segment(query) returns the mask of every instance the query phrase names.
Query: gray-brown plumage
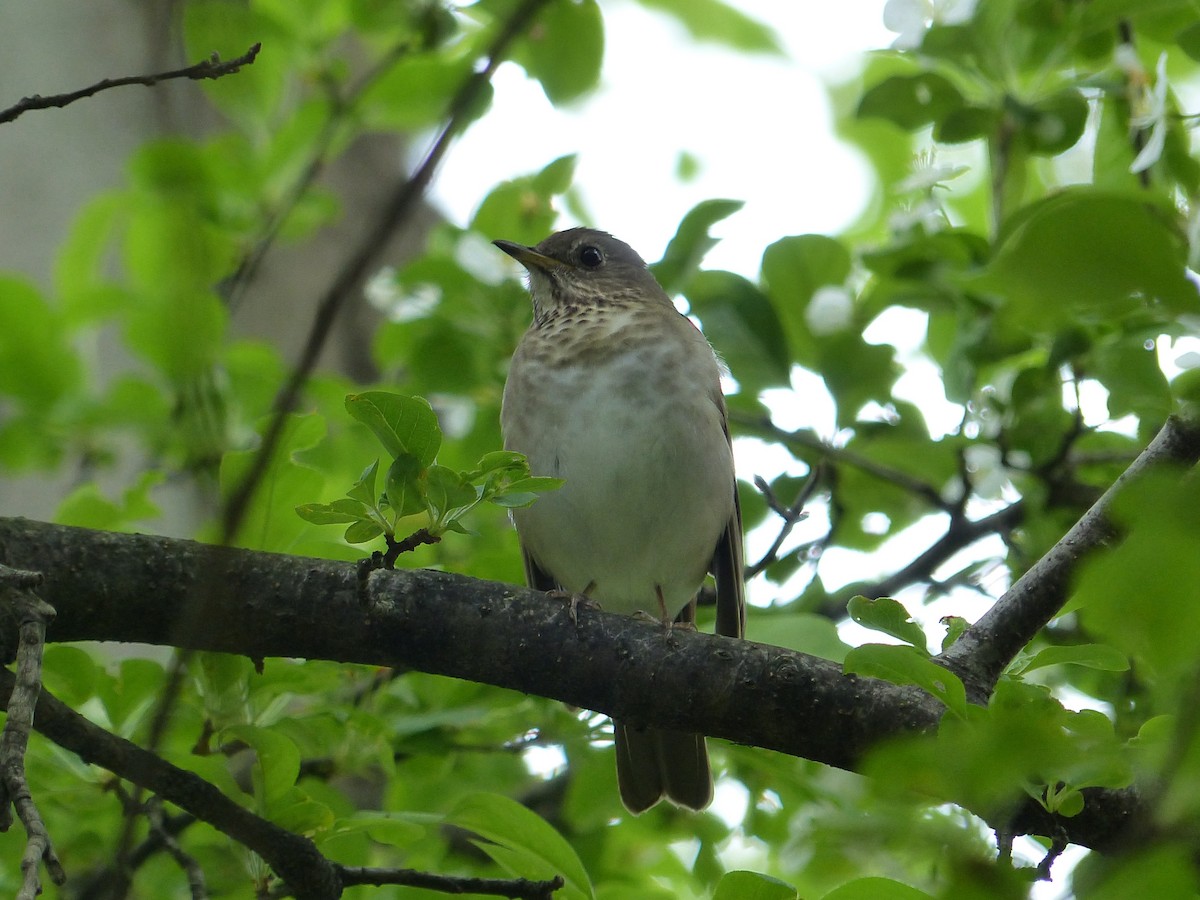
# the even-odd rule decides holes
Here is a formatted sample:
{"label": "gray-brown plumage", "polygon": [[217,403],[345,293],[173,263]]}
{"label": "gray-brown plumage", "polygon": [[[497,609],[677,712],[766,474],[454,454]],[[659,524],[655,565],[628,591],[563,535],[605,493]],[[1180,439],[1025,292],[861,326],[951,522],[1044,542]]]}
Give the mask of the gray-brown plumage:
{"label": "gray-brown plumage", "polygon": [[[513,357],[505,390],[501,420],[506,447],[527,455],[533,474],[565,478],[564,487],[513,513],[531,587],[586,595],[606,610],[631,615],[638,612],[669,621],[693,621],[695,596],[707,573],[713,573],[717,587],[717,632],[740,637],[744,629],[742,529],[719,365],[706,339],[675,307],[633,248],[603,232],[576,227],[553,235],[533,248],[505,241],[494,243],[528,269],[534,316]],[[703,735],[631,727],[614,720],[618,778],[623,803],[635,814],[650,808],[663,797],[697,811],[712,801],[712,781]]]}

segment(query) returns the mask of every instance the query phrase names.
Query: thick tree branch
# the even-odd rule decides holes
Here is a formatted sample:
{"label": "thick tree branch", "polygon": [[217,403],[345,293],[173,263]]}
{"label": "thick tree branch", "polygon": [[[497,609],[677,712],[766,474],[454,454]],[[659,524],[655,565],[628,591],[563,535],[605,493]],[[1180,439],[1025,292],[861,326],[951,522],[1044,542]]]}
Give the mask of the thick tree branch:
{"label": "thick tree branch", "polygon": [[980,700],[990,695],[1003,670],[1040,629],[1056,616],[1068,598],[1070,581],[1083,558],[1114,539],[1116,531],[1107,518],[1114,496],[1126,485],[1152,467],[1164,464],[1192,466],[1200,459],[1200,421],[1171,417],[1155,438],[1120,477],[1054,547],[1013,584],[1007,592],[939,658],[963,679],[970,695]]}
{"label": "thick tree branch", "polygon": [[[59,610],[51,640],[134,641],[263,657],[301,657],[417,669],[546,696],[634,722],[701,732],[850,769],[870,747],[891,736],[934,728],[944,712],[940,703],[917,689],[842,673],[836,663],[776,647],[679,630],[666,635],[651,623],[582,608],[574,625],[566,607],[530,590],[428,570],[371,572],[364,581],[351,564],[217,547],[164,538],[102,532],[0,518],[0,551],[10,564],[45,571],[44,594]],[[1051,820],[1072,842],[1098,848],[1111,838],[1103,808],[1090,817]],[[1138,806],[1135,792],[1115,792],[1125,807]]]}
{"label": "thick tree branch", "polygon": [[223,63],[217,54],[213,54],[208,60],[180,69],[143,76],[129,76],[102,80],[92,85],[72,92],[44,97],[37,95],[24,98],[15,105],[0,111],[0,125],[12,121],[27,111],[38,109],[60,108],[108,89],[130,85],[154,86],[164,81],[175,79],[203,80],[220,78],[238,72],[243,66],[252,64],[261,49],[261,43],[255,43],[245,54]]}

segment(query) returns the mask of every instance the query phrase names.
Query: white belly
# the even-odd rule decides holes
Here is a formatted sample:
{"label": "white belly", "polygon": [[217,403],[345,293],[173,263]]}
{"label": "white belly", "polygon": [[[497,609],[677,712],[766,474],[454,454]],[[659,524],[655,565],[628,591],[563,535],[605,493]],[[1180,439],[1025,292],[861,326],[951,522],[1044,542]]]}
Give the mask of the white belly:
{"label": "white belly", "polygon": [[[698,344],[707,357],[686,366],[654,366],[658,354],[679,355],[681,346],[641,347],[603,360],[584,371],[564,368],[551,370],[552,377],[507,386],[503,422],[507,447],[527,454],[533,474],[559,476],[567,481],[561,489],[544,495],[531,507],[513,512],[522,544],[544,570],[568,591],[586,592],[605,609],[626,614],[639,610],[659,617],[658,589],[672,617],[690,601],[705,577],[715,547],[733,512],[733,466],[720,410],[703,384],[716,386],[717,366],[705,344]],[[511,392],[535,390],[536,403],[520,402],[526,414],[518,418],[512,414]],[[648,376],[651,372],[664,373],[656,382]]]}

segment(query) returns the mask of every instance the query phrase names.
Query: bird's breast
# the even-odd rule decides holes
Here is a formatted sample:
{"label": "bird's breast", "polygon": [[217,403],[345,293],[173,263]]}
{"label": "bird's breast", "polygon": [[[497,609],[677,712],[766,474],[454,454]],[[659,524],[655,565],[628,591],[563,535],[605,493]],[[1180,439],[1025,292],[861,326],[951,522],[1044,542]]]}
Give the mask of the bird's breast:
{"label": "bird's breast", "polygon": [[568,590],[582,591],[592,585],[592,596],[606,608],[627,613],[639,608],[657,616],[656,588],[661,588],[672,615],[688,601],[703,580],[718,539],[732,511],[733,470],[719,393],[719,370],[710,347],[688,321],[672,312],[678,321],[667,320],[656,335],[603,323],[572,336],[559,333],[548,347],[545,334],[529,333],[515,357],[506,387],[502,420],[506,446],[528,456],[533,473],[565,478],[565,486],[513,515],[523,544],[545,570]]}

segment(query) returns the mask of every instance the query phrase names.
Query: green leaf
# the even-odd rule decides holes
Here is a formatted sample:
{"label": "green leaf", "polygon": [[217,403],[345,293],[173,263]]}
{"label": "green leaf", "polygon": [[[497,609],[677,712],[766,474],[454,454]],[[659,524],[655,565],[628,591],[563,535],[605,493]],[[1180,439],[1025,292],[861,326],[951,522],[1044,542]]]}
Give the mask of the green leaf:
{"label": "green leaf", "polygon": [[379,462],[377,458],[371,465],[367,467],[359,478],[347,493],[348,498],[358,501],[368,507],[373,508],[377,502],[376,485]]}
{"label": "green leaf", "polygon": [[[1200,482],[1178,478],[1174,473],[1152,472],[1127,485],[1115,499],[1111,516],[1125,535],[1121,542],[1084,562],[1077,583],[1077,599],[1087,631],[1140,662],[1139,676],[1153,688],[1161,712],[1172,707],[1181,679],[1195,668],[1195,635],[1200,632],[1200,607],[1193,601],[1200,588],[1200,523],[1194,511],[1200,508]],[[1144,598],[1131,608],[1129,598]]]}
{"label": "green leaf", "polygon": [[350,523],[362,520],[371,520],[369,508],[360,501],[348,499],[341,499],[328,504],[318,503],[303,504],[296,507],[296,511],[299,516],[310,523],[321,525]]}
{"label": "green leaf", "polygon": [[160,513],[158,506],[149,498],[149,491],[164,482],[164,473],[154,470],[144,471],[135,484],[124,491],[120,502],[114,502],[103,496],[98,486],[91,482],[80,486],[63,500],[55,515],[55,521],[63,524],[109,531],[130,531],[139,523],[157,518]]}
{"label": "green leaf", "polygon": [[805,316],[809,303],[817,289],[823,286],[840,286],[848,279],[852,267],[849,251],[839,242],[823,235],[810,234],[783,238],[767,247],[763,254],[761,266],[764,285],[785,334],[795,362],[814,370],[820,370],[818,359],[820,342],[812,334]]}
{"label": "green leaf", "polygon": [[799,895],[794,887],[780,880],[761,873],[740,870],[725,873],[721,878],[712,896],[712,900],[797,900]]}
{"label": "green leaf", "polygon": [[884,597],[872,600],[860,594],[851,598],[848,604],[848,612],[855,622],[867,628],[885,633],[901,640],[923,651],[927,651],[927,638],[921,627],[911,617],[903,605],[891,598]]}
{"label": "green leaf", "polygon": [[471,74],[472,58],[468,55],[454,56],[444,53],[410,53],[391,66],[385,74],[374,80],[364,92],[356,106],[362,113],[366,124],[376,128],[394,130],[411,130],[429,126],[445,118],[452,98]]}
{"label": "green leaf", "polygon": [[81,368],[74,352],[67,341],[66,329],[61,315],[53,309],[31,282],[8,276],[0,276],[0,356],[0,394],[15,398],[31,410],[43,413],[53,404],[78,386],[81,378]]}
{"label": "green leaf", "polygon": [[780,54],[784,52],[773,30],[720,0],[639,0],[644,6],[661,11],[677,19],[696,40],[720,43],[742,51]]}
{"label": "green leaf", "polygon": [[385,487],[387,502],[398,518],[411,515],[427,510],[424,494],[424,484],[422,479],[425,469],[420,460],[411,454],[403,453],[392,462],[385,477]]}
{"label": "green leaf", "polygon": [[857,114],[859,118],[882,118],[892,122],[906,131],[913,131],[925,125],[939,121],[963,106],[965,101],[957,89],[945,77],[929,72],[924,72],[914,75],[899,75],[893,76],[865,91],[859,103]]}
{"label": "green leaf", "polygon": [[943,639],[941,649],[944,651],[950,647],[970,626],[970,622],[961,616],[949,615],[943,617],[940,621],[947,629],[947,633]]}
{"label": "green leaf", "polygon": [[1032,153],[1040,155],[1057,155],[1074,146],[1082,135],[1086,124],[1089,110],[1088,103],[1078,91],[1063,91],[1024,109],[1024,119],[1021,123],[1021,134]]}
{"label": "green leaf", "polygon": [[1126,655],[1114,647],[1101,644],[1082,644],[1080,645],[1052,646],[1041,650],[1021,669],[1022,673],[1027,673],[1036,669],[1055,665],[1072,664],[1105,671],[1128,671],[1129,661]]}
{"label": "green leaf", "polygon": [[477,834],[487,840],[476,844],[514,876],[540,880],[560,875],[566,881],[561,893],[563,898],[593,898],[593,890],[585,869],[574,849],[550,824],[523,805],[507,797],[495,794],[475,793],[462,798],[447,815],[447,822]]}
{"label": "green leaf", "polygon": [[1001,313],[1032,333],[1044,333],[1078,320],[1105,321],[1150,304],[1161,304],[1166,314],[1200,310],[1200,295],[1186,276],[1184,245],[1162,212],[1136,198],[1070,188],[1053,197],[1030,206],[1008,224],[997,251],[982,274],[962,280],[969,289],[995,294],[1006,301]]}
{"label": "green leaf", "polygon": [[691,311],[701,319],[707,336],[729,368],[744,393],[754,395],[765,387],[787,385],[791,363],[786,334],[771,300],[750,281],[734,273],[716,270],[697,272],[686,284],[685,295]]}
{"label": "green leaf", "polygon": [[594,88],[599,82],[604,50],[604,23],[598,4],[593,0],[556,0],[545,8],[514,53],[514,59],[525,68],[528,74],[539,81],[548,99],[556,106],[576,99]]}
{"label": "green leaf", "polygon": [[844,664],[844,672],[886,680],[899,685],[912,684],[920,687],[945,704],[949,710],[961,716],[967,715],[965,688],[958,677],[932,660],[927,653],[910,646],[867,644],[852,649],[847,653]]}
{"label": "green leaf", "polygon": [[522,469],[527,472],[528,468],[526,459],[523,454],[513,451],[502,450],[488,452],[482,457],[471,477],[479,477],[497,471],[512,468]]}
{"label": "green leaf", "polygon": [[549,234],[558,215],[552,200],[570,187],[577,158],[574,154],[557,158],[539,172],[503,182],[490,192],[472,218],[470,229],[492,238],[501,238],[528,245],[537,244]]}
{"label": "green leaf", "polygon": [[825,894],[822,900],[932,900],[932,895],[895,880],[879,877],[867,877],[853,880],[844,884]]}
{"label": "green leaf", "polygon": [[517,480],[506,486],[503,490],[488,498],[491,503],[507,508],[518,508],[527,506],[534,502],[540,494],[550,491],[556,490],[564,484],[565,480],[546,476],[534,476]]}
{"label": "green leaf", "polygon": [[1178,44],[1187,56],[1196,61],[1200,61],[1200,22],[1189,26],[1178,32],[1175,39]]}
{"label": "green leaf", "polygon": [[288,794],[295,785],[300,769],[300,753],[294,742],[278,730],[259,727],[247,724],[226,726],[221,733],[221,742],[242,741],[255,750],[256,754],[253,777],[258,797],[269,811],[274,803]]}
{"label": "green leaf", "polygon": [[353,522],[345,531],[342,538],[348,543],[353,544],[364,543],[373,539],[384,533],[383,527],[371,518]]}
{"label": "green leaf", "polygon": [[773,610],[756,610],[756,614],[748,618],[746,628],[746,639],[761,643],[783,647],[838,662],[843,661],[850,647],[839,638],[836,624],[826,616],[803,612],[778,611]]}
{"label": "green leaf", "polygon": [[462,477],[461,473],[444,466],[431,466],[425,474],[425,495],[435,526],[444,526],[449,519],[453,518],[456,512],[474,505],[479,498],[474,487]]}
{"label": "green leaf", "polygon": [[[303,416],[292,415],[288,417],[277,447],[245,512],[238,535],[238,546],[282,552],[291,548],[294,541],[308,529],[292,511],[324,492],[324,477],[313,468],[297,463],[293,455],[316,446],[325,435],[325,419],[319,415],[311,414]],[[222,458],[219,475],[222,497],[227,499],[243,481],[255,462],[257,450],[227,452]]]}
{"label": "green leaf", "polygon": [[661,260],[650,268],[668,294],[674,295],[684,288],[685,284],[699,268],[705,254],[719,242],[709,234],[710,227],[744,207],[744,201],[734,200],[710,199],[697,204],[684,217],[667,247]]}
{"label": "green leaf", "polygon": [[350,415],[372,430],[390,456],[399,457],[408,454],[415,458],[422,468],[431,465],[443,439],[436,415],[425,398],[405,396],[381,391],[371,391],[346,396],[345,406]]}
{"label": "green leaf", "polygon": [[44,649],[42,677],[44,687],[61,701],[75,707],[80,706],[94,695],[98,681],[105,676],[102,670],[87,652],[77,647],[49,643]]}

